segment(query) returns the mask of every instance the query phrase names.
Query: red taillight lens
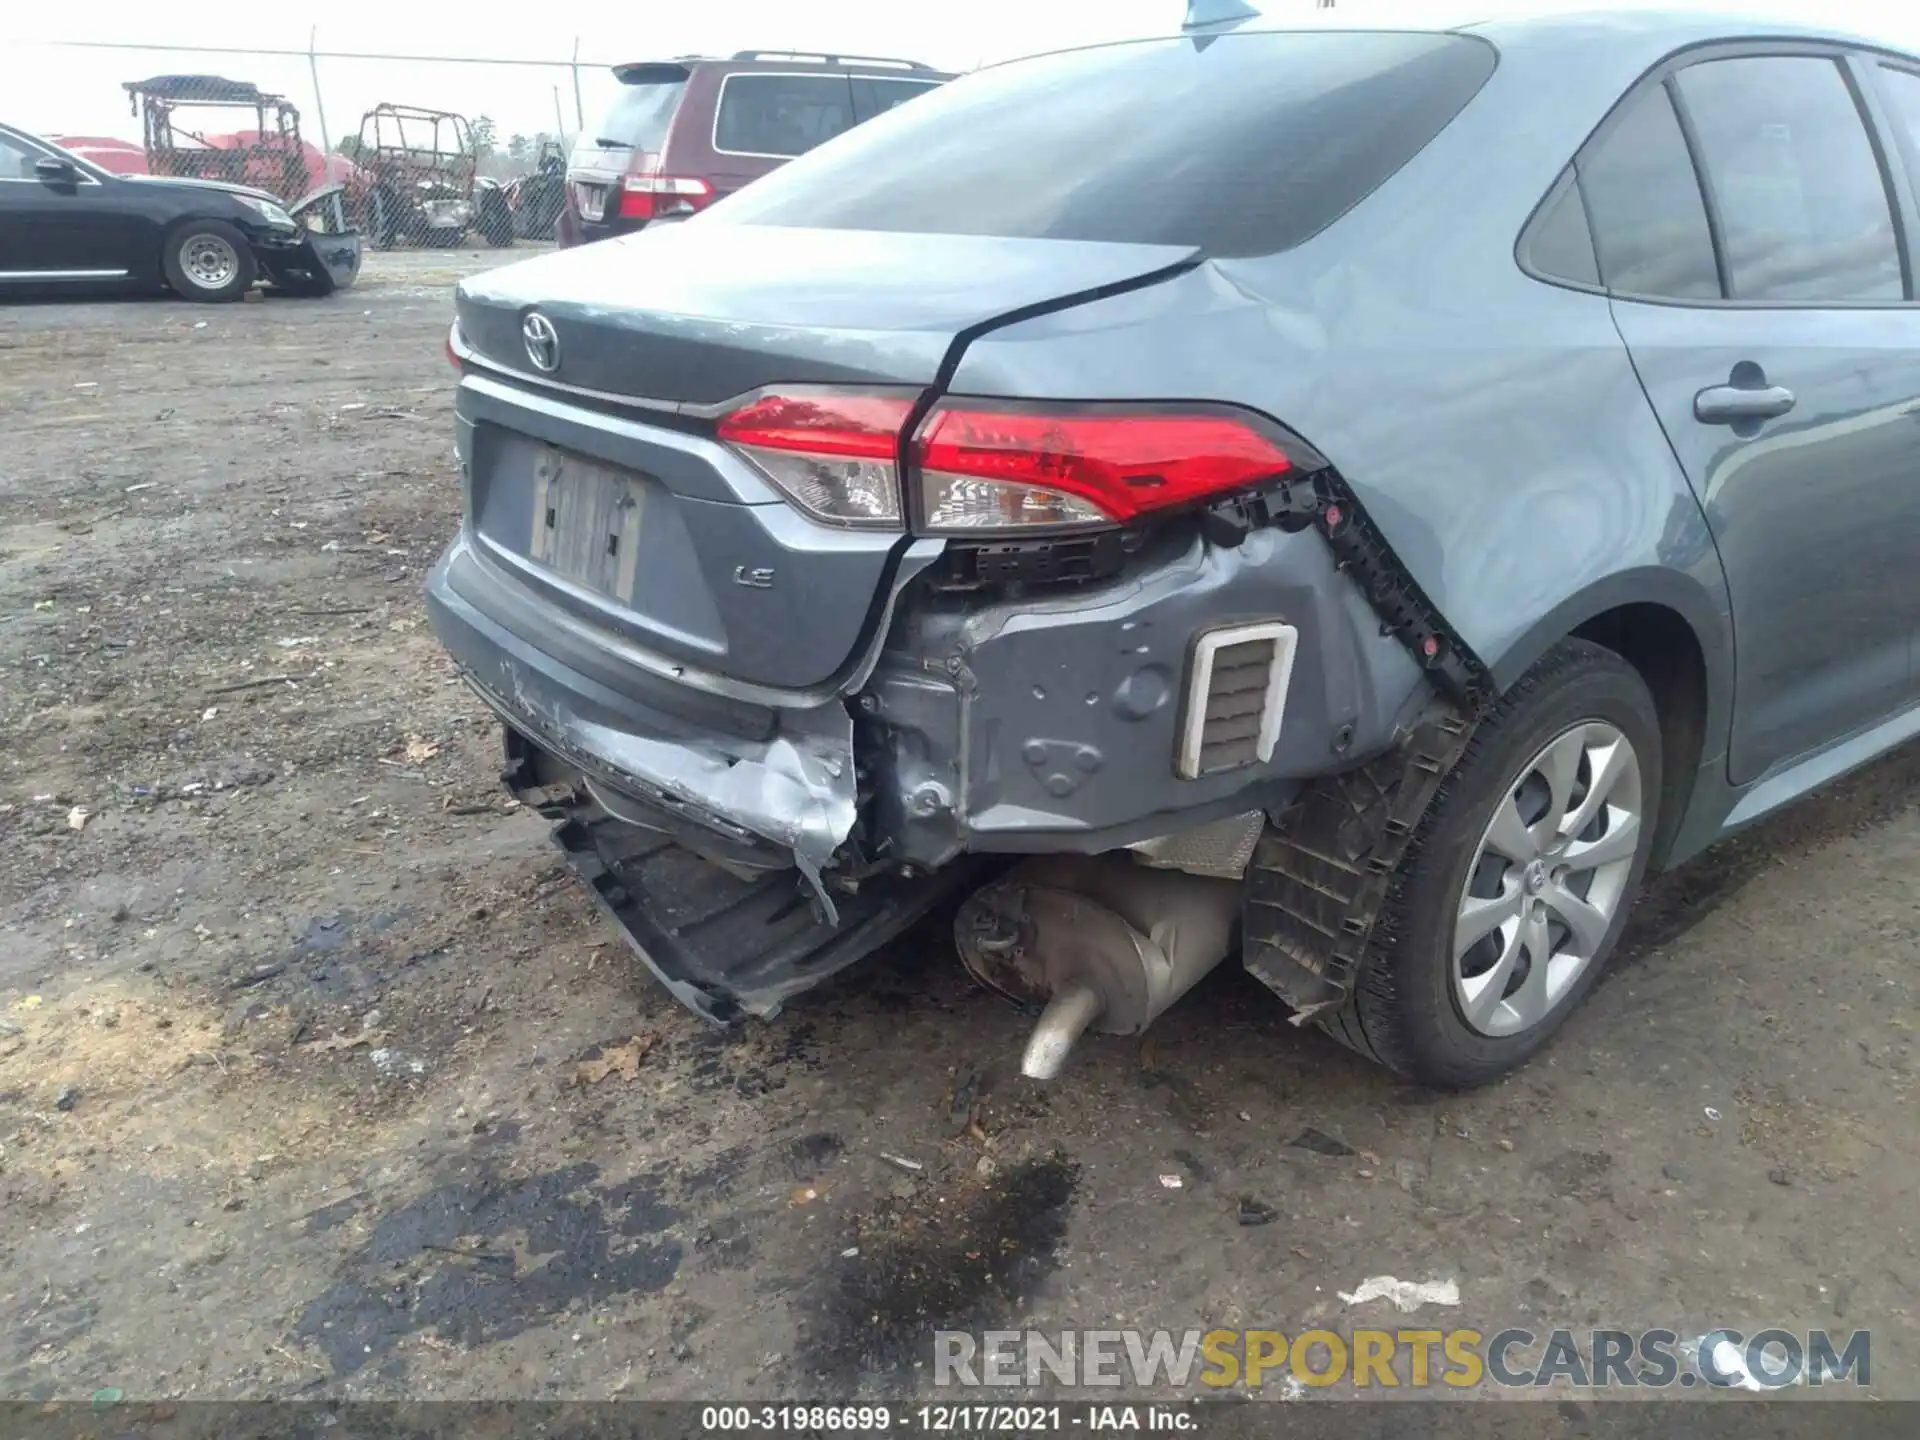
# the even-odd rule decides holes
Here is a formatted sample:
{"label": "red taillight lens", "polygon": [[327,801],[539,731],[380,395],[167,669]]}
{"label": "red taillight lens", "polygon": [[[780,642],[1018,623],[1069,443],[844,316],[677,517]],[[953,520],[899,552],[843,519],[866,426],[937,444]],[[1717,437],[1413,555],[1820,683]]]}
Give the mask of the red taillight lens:
{"label": "red taillight lens", "polygon": [[713,186],[701,178],[657,175],[628,175],[622,180],[618,209],[620,217],[635,219],[652,219],[684,209],[698,211],[714,199]]}
{"label": "red taillight lens", "polygon": [[797,390],[763,395],[719,420],[718,436],[750,458],[798,507],[828,524],[899,529],[903,519],[897,460],[901,437],[915,397]]}
{"label": "red taillight lens", "polygon": [[461,369],[461,361],[459,353],[459,330],[457,323],[449,329],[446,341],[445,351],[447,359],[450,365],[457,370]]}
{"label": "red taillight lens", "polygon": [[986,529],[1087,527],[1110,524],[1253,486],[1293,468],[1286,451],[1249,422],[1224,414],[1125,412],[943,403],[922,424],[912,445],[924,528],[931,533],[971,533]]}

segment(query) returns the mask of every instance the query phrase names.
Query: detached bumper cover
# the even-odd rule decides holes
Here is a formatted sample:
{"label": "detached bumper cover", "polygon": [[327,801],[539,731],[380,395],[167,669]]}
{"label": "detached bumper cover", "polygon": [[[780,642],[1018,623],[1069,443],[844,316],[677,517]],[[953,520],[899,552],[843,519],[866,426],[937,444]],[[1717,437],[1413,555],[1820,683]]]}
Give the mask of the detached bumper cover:
{"label": "detached bumper cover", "polygon": [[624,823],[593,802],[551,800],[547,759],[526,736],[507,728],[505,779],[512,792],[557,823],[552,837],[603,912],[617,926],[631,948],[671,995],[710,1023],[729,1025],[748,1015],[770,1019],[791,995],[807,990],[885,945],[937,904],[972,882],[974,868],[967,864],[911,881],[890,877],[867,881],[853,895],[843,895],[833,920],[822,919],[791,868],[744,878],[701,859],[659,832]]}
{"label": "detached bumper cover", "polygon": [[358,279],[363,253],[363,238],[356,232],[336,234],[304,230],[282,243],[256,243],[253,248],[259,263],[276,287],[300,294],[318,296],[349,288]]}
{"label": "detached bumper cover", "polygon": [[[432,626],[470,682],[506,722],[507,784],[522,801],[556,823],[552,837],[599,906],[669,993],[709,1022],[724,1025],[777,1013],[784,1001],[873,952],[971,880],[972,866],[961,864],[921,878],[871,877],[853,891],[829,890],[820,877],[854,826],[856,808],[852,723],[839,697],[811,709],[770,711],[722,706],[691,718],[648,707],[589,672],[518,638],[524,632],[564,651],[564,625],[550,615],[544,625],[515,609],[541,603],[493,576],[464,538],[455,541],[430,576],[426,595]],[[700,704],[690,693],[675,703]]]}

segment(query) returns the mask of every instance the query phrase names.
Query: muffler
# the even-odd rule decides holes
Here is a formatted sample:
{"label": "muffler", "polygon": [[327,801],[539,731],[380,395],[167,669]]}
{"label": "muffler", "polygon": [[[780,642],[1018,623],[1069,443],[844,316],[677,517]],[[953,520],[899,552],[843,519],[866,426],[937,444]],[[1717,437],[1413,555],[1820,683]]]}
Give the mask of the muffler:
{"label": "muffler", "polygon": [[1062,1070],[1072,1046],[1088,1028],[1115,1035],[1138,1034],[1231,952],[1241,904],[1241,883],[1150,867],[1123,853],[1097,856],[1057,855],[1032,858],[965,901],[956,918],[956,944],[965,965],[978,980],[1020,1003],[1045,1007],[1024,1051],[1022,1072],[1033,1079],[1054,1079]]}

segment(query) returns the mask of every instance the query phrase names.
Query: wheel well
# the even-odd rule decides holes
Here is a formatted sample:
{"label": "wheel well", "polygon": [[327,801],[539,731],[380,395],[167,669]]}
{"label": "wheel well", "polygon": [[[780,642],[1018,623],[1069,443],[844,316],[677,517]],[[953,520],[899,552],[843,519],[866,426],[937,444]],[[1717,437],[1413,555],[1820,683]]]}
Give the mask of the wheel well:
{"label": "wheel well", "polygon": [[1574,635],[1613,650],[1637,669],[1653,696],[1660,720],[1663,760],[1659,819],[1652,852],[1653,865],[1663,863],[1686,809],[1703,749],[1709,702],[1706,665],[1701,646],[1690,624],[1677,612],[1657,603],[1624,604],[1590,619],[1575,630]]}

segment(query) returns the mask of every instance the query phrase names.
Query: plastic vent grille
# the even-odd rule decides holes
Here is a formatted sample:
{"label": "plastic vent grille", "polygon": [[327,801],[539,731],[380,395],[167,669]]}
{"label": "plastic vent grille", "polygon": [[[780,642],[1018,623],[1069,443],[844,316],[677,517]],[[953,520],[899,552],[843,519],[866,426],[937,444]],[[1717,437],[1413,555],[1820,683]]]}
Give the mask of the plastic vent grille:
{"label": "plastic vent grille", "polygon": [[1297,641],[1295,628],[1276,621],[1215,631],[1201,637],[1194,648],[1176,772],[1184,778],[1192,779],[1270,761],[1276,744]]}

